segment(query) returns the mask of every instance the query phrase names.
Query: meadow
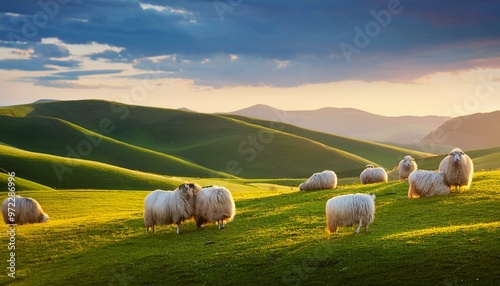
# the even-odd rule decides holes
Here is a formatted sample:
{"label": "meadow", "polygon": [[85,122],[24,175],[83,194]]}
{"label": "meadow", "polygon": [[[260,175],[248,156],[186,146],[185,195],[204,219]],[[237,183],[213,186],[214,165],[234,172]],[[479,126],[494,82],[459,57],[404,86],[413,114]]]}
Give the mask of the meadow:
{"label": "meadow", "polygon": [[[335,190],[299,192],[296,186],[297,180],[279,179],[214,179],[176,178],[180,181],[194,181],[202,185],[222,184],[232,191],[237,210],[236,218],[223,230],[218,230],[215,224],[199,229],[192,220],[184,224],[182,234],[176,235],[174,226],[159,226],[156,234],[146,234],[142,220],[143,198],[152,190],[54,190],[50,189],[38,190],[28,182],[18,182],[26,185],[19,195],[36,198],[51,217],[49,223],[16,226],[16,279],[1,275],[0,284],[8,285],[267,285],[497,285],[500,280],[500,171],[481,171],[475,173],[471,188],[447,196],[407,200],[408,182],[392,181],[384,184],[360,185],[353,179],[343,179]],[[364,232],[354,235],[355,228],[341,228],[336,235],[327,234],[325,228],[325,203],[331,196],[357,192],[377,194],[375,222]],[[3,225],[1,259],[6,268],[9,256],[7,227]],[[0,176],[1,183],[5,184],[5,178]]]}

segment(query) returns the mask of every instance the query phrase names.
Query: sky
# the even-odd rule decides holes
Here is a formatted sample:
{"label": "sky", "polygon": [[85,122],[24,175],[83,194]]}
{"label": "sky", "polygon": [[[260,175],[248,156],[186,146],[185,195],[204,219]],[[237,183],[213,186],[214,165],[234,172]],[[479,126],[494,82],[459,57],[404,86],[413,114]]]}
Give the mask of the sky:
{"label": "sky", "polygon": [[85,99],[102,99],[132,104],[170,108],[186,108],[200,112],[229,112],[257,104],[265,104],[284,110],[313,110],[326,107],[348,107],[388,116],[411,115],[432,115],[455,116],[500,110],[500,1],[487,0],[479,1],[458,0],[432,1],[393,0],[351,1],[286,0],[91,0],[0,0],[0,105],[28,104],[40,99],[72,100]]}

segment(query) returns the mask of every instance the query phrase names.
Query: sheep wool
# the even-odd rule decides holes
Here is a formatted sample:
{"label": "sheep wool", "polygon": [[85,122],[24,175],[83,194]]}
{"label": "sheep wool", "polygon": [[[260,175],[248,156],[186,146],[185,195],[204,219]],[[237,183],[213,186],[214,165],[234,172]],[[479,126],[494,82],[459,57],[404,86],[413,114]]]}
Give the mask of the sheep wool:
{"label": "sheep wool", "polygon": [[450,195],[450,189],[444,182],[444,173],[440,172],[421,170],[416,170],[409,175],[408,180],[409,184],[408,197],[410,198],[429,197],[437,195]]}
{"label": "sheep wool", "polygon": [[402,180],[407,180],[410,173],[416,170],[417,170],[418,166],[414,160],[411,156],[407,155],[408,156],[405,156],[403,160],[401,160],[398,166],[399,179]]}
{"label": "sheep wool", "polygon": [[155,225],[162,225],[177,224],[177,234],[181,233],[181,223],[193,217],[195,205],[195,185],[186,183],[181,185],[173,191],[155,190],[146,196],[144,202],[144,221],[147,234],[150,226],[155,234],[156,231]]}
{"label": "sheep wool", "polygon": [[[41,205],[34,199],[26,197],[17,196],[13,196],[8,198],[3,201],[2,206],[2,213],[5,224],[15,224],[19,225],[26,224],[47,222],[49,220],[49,216],[43,211]],[[15,214],[14,221],[9,221],[9,208],[14,209],[13,213]]]}
{"label": "sheep wool", "polygon": [[386,171],[381,167],[376,168],[372,165],[367,165],[360,175],[360,179],[362,184],[369,184],[387,182],[388,180],[388,175]]}
{"label": "sheep wool", "polygon": [[444,183],[451,188],[454,187],[455,191],[460,191],[460,187],[469,187],[471,183],[474,170],[473,163],[469,156],[464,153],[460,148],[455,148],[441,161],[439,167],[439,171],[444,173]]}
{"label": "sheep wool", "polygon": [[224,187],[214,185],[212,186],[199,189],[196,196],[196,205],[194,217],[198,227],[202,227],[205,223],[213,223],[217,222],[219,230],[225,228],[225,223],[233,221],[235,214],[235,203],[229,190]]}
{"label": "sheep wool", "polygon": [[335,173],[330,170],[326,170],[318,173],[314,173],[306,182],[304,182],[299,185],[299,191],[313,190],[328,189],[332,189],[336,188],[337,184],[337,177]]}
{"label": "sheep wool", "polygon": [[356,234],[359,234],[360,229],[363,225],[366,233],[368,225],[374,221],[375,213],[375,195],[361,194],[348,194],[334,197],[328,200],[326,204],[326,213],[327,229],[329,233],[336,233],[338,227],[342,226],[351,227],[357,224]]}

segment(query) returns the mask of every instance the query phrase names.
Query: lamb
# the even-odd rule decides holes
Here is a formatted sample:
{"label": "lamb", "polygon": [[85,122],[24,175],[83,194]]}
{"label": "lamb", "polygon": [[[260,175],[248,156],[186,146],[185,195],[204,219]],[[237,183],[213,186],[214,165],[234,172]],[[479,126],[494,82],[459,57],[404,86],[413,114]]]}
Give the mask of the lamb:
{"label": "lamb", "polygon": [[471,183],[474,170],[473,163],[469,156],[464,153],[460,148],[454,148],[440,163],[439,167],[439,171],[444,172],[444,183],[451,188],[453,186],[455,190],[459,192],[462,186],[469,187]]}
{"label": "lamb", "polygon": [[155,225],[160,225],[177,224],[177,234],[181,233],[181,223],[193,217],[195,206],[195,185],[186,183],[181,185],[173,191],[156,190],[150,193],[145,197],[144,204],[144,221],[147,234],[150,226],[155,234],[156,231]]}
{"label": "lamb", "polygon": [[416,170],[409,175],[408,180],[409,183],[408,198],[429,197],[437,195],[450,195],[450,189],[444,182],[445,177],[443,172],[439,172],[422,170]]}
{"label": "lamb", "polygon": [[398,166],[399,179],[402,180],[407,180],[410,173],[417,169],[417,165],[413,158],[411,156],[407,155],[408,156],[405,156],[403,160],[401,160]]}
{"label": "lamb", "polygon": [[379,167],[375,168],[373,165],[369,164],[370,165],[366,165],[366,167],[362,172],[360,175],[360,179],[362,184],[368,184],[386,182],[388,181],[388,175],[386,171],[381,167]]}
{"label": "lamb", "polygon": [[214,185],[209,187],[201,188],[198,185],[198,190],[195,201],[196,205],[194,217],[197,225],[200,229],[205,223],[213,223],[217,222],[219,230],[225,228],[225,223],[232,221],[235,215],[235,203],[229,190],[224,187]]}
{"label": "lamb", "polygon": [[329,233],[336,233],[339,226],[344,226],[351,227],[358,224],[356,234],[359,234],[360,229],[363,225],[366,233],[368,225],[373,222],[375,215],[375,195],[361,194],[348,194],[334,197],[328,200],[326,204],[327,229]]}
{"label": "lamb", "polygon": [[[33,198],[17,196],[13,196],[8,198],[3,201],[2,206],[2,213],[5,224],[15,224],[20,225],[24,224],[37,223],[47,222],[49,219],[49,215],[45,213],[42,209],[41,205]],[[14,215],[9,217],[9,213],[14,214]]]}
{"label": "lamb", "polygon": [[313,190],[328,189],[332,189],[336,188],[337,184],[337,178],[336,174],[332,171],[328,170],[324,170],[324,171],[318,173],[314,173],[307,181],[302,183],[298,186],[300,191]]}

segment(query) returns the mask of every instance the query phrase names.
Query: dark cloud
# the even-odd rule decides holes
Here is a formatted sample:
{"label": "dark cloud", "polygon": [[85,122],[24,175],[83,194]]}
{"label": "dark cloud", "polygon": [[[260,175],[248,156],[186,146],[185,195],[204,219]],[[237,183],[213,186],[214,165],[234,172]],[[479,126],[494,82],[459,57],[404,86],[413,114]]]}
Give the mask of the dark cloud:
{"label": "dark cloud", "polygon": [[[472,60],[500,57],[500,22],[498,18],[499,1],[412,1],[408,0],[338,1],[305,0],[297,1],[241,0],[194,0],[190,1],[164,0],[124,1],[120,0],[40,1],[17,0],[2,2],[0,9],[1,21],[0,46],[17,45],[21,49],[30,43],[40,57],[60,58],[71,55],[55,46],[35,46],[42,38],[55,37],[65,43],[76,44],[100,43],[120,48],[119,52],[112,50],[87,55],[89,59],[133,64],[135,69],[165,71],[169,76],[190,78],[200,83],[213,85],[240,84],[297,85],[307,83],[351,79],[374,80],[400,80],[442,69],[469,67]],[[47,65],[33,60],[33,69],[48,69]],[[11,66],[16,62],[0,62],[0,68]],[[28,71],[28,62],[18,62]],[[239,60],[230,60],[231,55],[237,55]],[[151,59],[167,55],[172,57]],[[61,3],[51,6],[46,3]]]}

